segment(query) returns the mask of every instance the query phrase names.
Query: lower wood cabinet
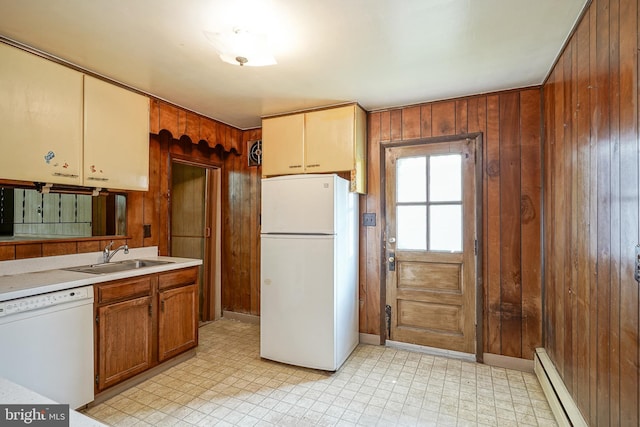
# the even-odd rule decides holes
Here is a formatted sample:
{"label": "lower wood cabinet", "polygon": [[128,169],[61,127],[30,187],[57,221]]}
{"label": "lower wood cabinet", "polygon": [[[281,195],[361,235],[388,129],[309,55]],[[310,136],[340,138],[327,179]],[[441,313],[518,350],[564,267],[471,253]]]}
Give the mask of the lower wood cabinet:
{"label": "lower wood cabinet", "polygon": [[197,346],[198,342],[198,303],[197,266],[184,269],[94,285],[96,298],[95,307],[95,335],[96,347],[95,351],[96,389],[97,393],[149,369],[170,358]]}
{"label": "lower wood cabinet", "polygon": [[160,309],[158,327],[158,360],[163,361],[197,345],[198,316],[193,314],[197,314],[198,300],[198,284],[192,284],[171,289],[160,291],[159,295]]}
{"label": "lower wood cabinet", "polygon": [[99,322],[98,329],[98,340],[99,344],[97,385],[99,390],[102,390],[132,376],[149,369],[152,365],[152,318],[150,310],[152,303],[152,297],[142,297],[97,308]]}

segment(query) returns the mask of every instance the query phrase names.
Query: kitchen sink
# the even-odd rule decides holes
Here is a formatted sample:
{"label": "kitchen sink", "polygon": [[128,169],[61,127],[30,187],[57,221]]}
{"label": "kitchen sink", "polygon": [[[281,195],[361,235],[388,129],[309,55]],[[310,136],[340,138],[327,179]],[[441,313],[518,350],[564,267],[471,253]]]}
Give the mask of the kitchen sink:
{"label": "kitchen sink", "polygon": [[130,260],[97,264],[74,267],[66,268],[63,270],[70,271],[94,274],[105,274],[117,272],[133,270],[172,263],[174,261],[147,260],[140,259],[135,260]]}

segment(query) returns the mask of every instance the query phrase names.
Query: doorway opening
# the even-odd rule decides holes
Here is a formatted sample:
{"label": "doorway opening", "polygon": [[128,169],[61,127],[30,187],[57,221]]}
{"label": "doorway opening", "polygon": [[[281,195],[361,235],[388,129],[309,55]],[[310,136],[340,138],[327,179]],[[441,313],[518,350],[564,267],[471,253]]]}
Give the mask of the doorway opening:
{"label": "doorway opening", "polygon": [[221,315],[221,256],[220,252],[221,172],[219,167],[191,162],[174,157],[171,162],[170,201],[170,220],[169,247],[171,256],[202,259],[203,263],[199,269],[199,316],[201,323],[218,319]]}

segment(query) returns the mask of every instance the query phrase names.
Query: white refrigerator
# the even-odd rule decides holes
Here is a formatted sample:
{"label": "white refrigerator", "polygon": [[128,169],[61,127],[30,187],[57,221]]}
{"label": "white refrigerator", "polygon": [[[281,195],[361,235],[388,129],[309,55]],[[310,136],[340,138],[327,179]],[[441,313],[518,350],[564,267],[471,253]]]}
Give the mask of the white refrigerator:
{"label": "white refrigerator", "polygon": [[294,365],[330,371],[335,371],[342,365],[358,343],[358,195],[348,192],[349,182],[335,175],[296,175],[262,179],[261,240],[261,342],[260,353],[263,358]]}

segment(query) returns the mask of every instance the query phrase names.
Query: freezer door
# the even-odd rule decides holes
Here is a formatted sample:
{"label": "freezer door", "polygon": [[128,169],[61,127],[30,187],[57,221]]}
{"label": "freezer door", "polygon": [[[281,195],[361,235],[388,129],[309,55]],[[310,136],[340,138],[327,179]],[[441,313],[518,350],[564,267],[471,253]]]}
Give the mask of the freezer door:
{"label": "freezer door", "polygon": [[295,175],[291,176],[263,179],[261,198],[262,202],[261,221],[261,233],[268,233],[336,234],[336,214],[341,206],[336,206],[336,199],[342,204],[345,197],[339,195],[348,193],[348,181],[334,175]]}
{"label": "freezer door", "polygon": [[337,370],[336,362],[335,329],[336,320],[335,309],[334,252],[334,236],[263,236],[261,252],[261,357],[298,366],[327,370]]}

